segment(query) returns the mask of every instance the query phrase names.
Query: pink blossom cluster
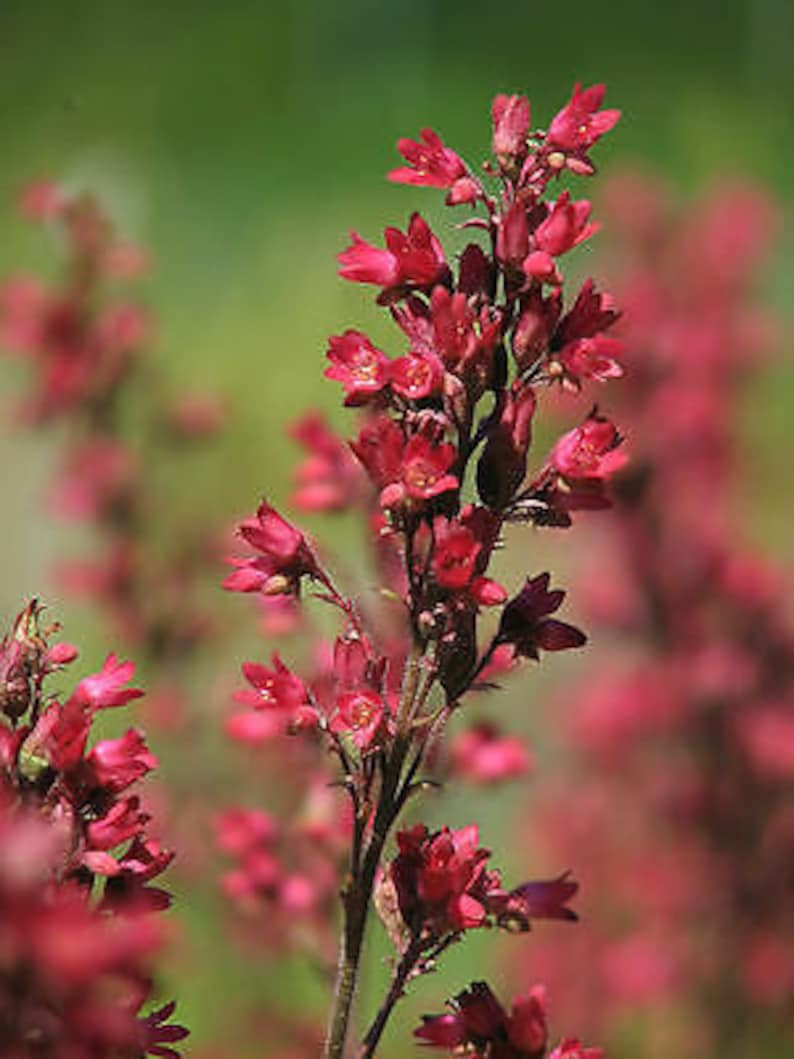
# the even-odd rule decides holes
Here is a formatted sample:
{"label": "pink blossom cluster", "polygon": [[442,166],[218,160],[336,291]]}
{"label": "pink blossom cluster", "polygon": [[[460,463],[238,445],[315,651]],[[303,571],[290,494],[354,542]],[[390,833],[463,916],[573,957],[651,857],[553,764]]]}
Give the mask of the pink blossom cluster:
{"label": "pink blossom cluster", "polygon": [[[248,662],[227,731],[243,743],[269,745],[285,735],[296,735],[305,784],[328,777],[347,795],[351,822],[342,853],[342,939],[325,1055],[337,1059],[344,1055],[367,923],[375,907],[396,947],[392,982],[360,1046],[363,1058],[374,1054],[393,1008],[409,982],[432,969],[443,951],[481,925],[527,928],[534,917],[576,918],[566,904],[577,888],[567,875],[504,890],[474,827],[433,829],[421,823],[397,830],[402,811],[451,769],[482,783],[525,773],[530,755],[518,740],[479,720],[443,753],[448,726],[497,671],[585,644],[585,634],[558,615],[565,596],[546,573],[533,573],[511,593],[490,569],[508,523],[568,528],[577,512],[610,507],[610,481],[628,462],[621,433],[589,398],[578,422],[538,461],[532,452],[533,425],[544,395],[558,387],[576,396],[621,375],[622,343],[610,333],[619,315],[615,301],[590,278],[570,292],[563,273],[565,255],[596,233],[589,202],[555,189],[561,177],[593,175],[592,148],[616,124],[620,112],[602,109],[604,87],[578,87],[545,131],[533,127],[526,97],[497,95],[492,108],[492,158],[480,176],[431,129],[397,145],[406,164],[388,174],[393,182],[445,190],[447,206],[468,211],[459,227],[471,238],[455,258],[419,212],[413,212],[405,229],[387,227],[380,245],[355,234],[339,256],[341,277],[376,288],[376,303],[391,315],[404,351],[394,356],[353,327],[329,338],[325,376],[341,385],[343,402],[357,411],[357,434],[346,444],[319,415],[309,414],[293,430],[307,454],[298,471],[294,501],[306,512],[351,511],[361,516],[376,588],[343,593],[316,543],[265,499],[237,531],[248,552],[230,557],[226,589],[256,596],[267,628],[313,640],[311,672],[276,652],[268,662]],[[237,862],[225,883],[238,897],[264,897],[292,919],[276,833],[268,815],[237,809],[224,816],[219,841]],[[301,607],[307,594],[335,609],[342,627],[331,645]],[[488,1056],[544,1055],[546,1038],[534,1051],[504,1050],[494,1037],[468,1041]],[[554,1055],[595,1055],[569,1040]],[[398,851],[390,856],[386,845],[395,831]]]}
{"label": "pink blossom cluster", "polygon": [[[165,715],[178,713],[182,695],[179,669],[187,655],[205,641],[212,627],[209,616],[197,601],[196,580],[202,568],[209,565],[212,531],[196,524],[172,526],[173,517],[158,488],[151,464],[151,446],[177,448],[216,435],[225,413],[217,396],[190,391],[171,397],[147,350],[155,337],[152,316],[126,292],[126,285],[150,265],[145,252],[120,238],[94,197],[69,193],[46,181],[27,188],[20,203],[24,217],[55,230],[64,248],[65,262],[53,282],[19,274],[0,285],[0,346],[24,361],[28,372],[28,393],[16,404],[22,421],[57,430],[62,459],[47,501],[56,518],[89,525],[96,539],[89,558],[58,558],[58,583],[69,593],[92,601],[113,623],[124,641],[147,653],[157,665],[161,685],[156,694]],[[163,554],[164,525],[177,547]]]}
{"label": "pink blossom cluster", "polygon": [[188,1034],[184,1028],[170,1022],[173,1002],[143,1015],[153,996],[152,967],[166,937],[159,914],[170,905],[170,896],[155,883],[174,856],[147,832],[150,819],[133,787],[157,764],[140,732],[131,728],[121,737],[88,744],[93,721],[102,711],[122,707],[143,693],[129,685],[135,666],[109,655],[99,672],[81,679],[67,698],[51,691],[51,679],[75,660],[78,651],[68,643],[48,643],[40,604],[33,600],[18,617],[0,646],[0,1033],[3,1055],[52,1059],[100,1059],[152,1055],[176,1059],[180,1053],[172,1046]]}
{"label": "pink blossom cluster", "polygon": [[[618,330],[629,351],[626,379],[615,405],[632,438],[632,465],[616,482],[614,506],[592,546],[592,568],[586,568],[584,588],[594,620],[613,632],[619,652],[606,657],[569,693],[568,732],[575,760],[541,815],[546,847],[586,876],[592,927],[585,947],[571,937],[538,948],[538,959],[566,1017],[596,1033],[623,1026],[642,1008],[678,1010],[679,1049],[741,1055],[765,1034],[774,1040],[789,1022],[794,979],[791,883],[794,874],[794,631],[786,601],[787,577],[743,543],[735,514],[748,465],[737,426],[742,402],[776,332],[753,293],[775,223],[771,206],[757,191],[726,186],[684,211],[647,180],[623,179],[609,191],[616,232],[615,267],[626,315]],[[571,782],[576,785],[577,813],[568,811]],[[572,961],[589,969],[571,984]]]}

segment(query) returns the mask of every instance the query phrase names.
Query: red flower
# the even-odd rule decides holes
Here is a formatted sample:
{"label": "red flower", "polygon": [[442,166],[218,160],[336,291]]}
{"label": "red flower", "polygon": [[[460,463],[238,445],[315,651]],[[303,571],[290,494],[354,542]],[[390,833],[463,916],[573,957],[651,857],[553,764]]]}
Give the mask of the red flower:
{"label": "red flower", "polygon": [[279,720],[278,726],[268,726],[268,734],[273,734],[273,730],[292,730],[316,727],[319,718],[316,710],[310,703],[306,687],[301,679],[284,664],[278,654],[274,652],[272,669],[258,663],[248,662],[242,666],[244,675],[250,686],[234,693],[234,700],[255,710],[272,712]]}
{"label": "red flower", "polygon": [[[307,456],[296,471],[296,487],[292,496],[292,503],[302,510],[312,512],[343,510],[354,503],[360,496],[366,484],[360,467],[346,442],[333,432],[321,414],[310,412],[291,427],[291,435],[307,450]],[[262,600],[270,599],[272,603],[284,602],[285,597],[271,597],[261,596]],[[286,599],[288,605],[293,605],[293,601]]]}
{"label": "red flower", "polygon": [[148,751],[142,732],[130,728],[121,738],[101,741],[94,746],[86,758],[86,762],[97,785],[116,793],[122,791],[157,766],[157,759]]}
{"label": "red flower", "polygon": [[441,245],[427,224],[418,213],[413,213],[406,234],[395,228],[387,228],[384,232],[387,249],[379,249],[365,242],[355,233],[351,233],[352,245],[338,255],[341,276],[355,282],[371,283],[387,290],[403,286],[415,286],[427,289],[443,278],[448,270]]}
{"label": "red flower", "polygon": [[588,278],[583,285],[571,309],[562,317],[554,336],[555,348],[559,348],[575,339],[591,337],[608,328],[619,318],[620,314],[616,308],[614,299],[609,293],[596,291],[593,280]]}
{"label": "red flower", "polygon": [[420,131],[420,142],[402,138],[397,143],[398,149],[409,165],[394,169],[388,173],[388,179],[396,183],[439,188],[450,188],[462,177],[466,176],[466,165],[454,150],[446,147],[438,134],[428,128]]}
{"label": "red flower", "polygon": [[351,732],[355,744],[362,750],[370,748],[382,731],[385,714],[383,699],[372,689],[362,689],[341,694],[336,701],[337,710],[330,723],[331,730],[336,733]]}
{"label": "red flower", "polygon": [[582,380],[593,379],[602,381],[623,376],[623,368],[616,358],[624,352],[624,342],[600,334],[593,337],[577,339],[565,345],[561,351],[552,358],[551,365],[558,363],[569,381],[578,388]]}
{"label": "red flower", "polygon": [[469,782],[479,784],[493,784],[524,775],[529,771],[533,760],[524,742],[517,736],[502,735],[496,726],[487,722],[481,722],[460,733],[451,743],[452,766],[455,773]]}
{"label": "red flower", "polygon": [[530,104],[528,98],[524,96],[500,94],[494,97],[491,110],[493,125],[492,152],[499,160],[507,163],[514,159],[521,159],[526,155],[530,121]]}
{"label": "red flower", "polygon": [[99,672],[84,678],[79,682],[67,704],[75,704],[93,709],[101,709],[122,706],[132,700],[140,697],[144,694],[142,690],[123,686],[133,678],[135,670],[134,662],[120,662],[116,655],[111,653],[107,657]]}
{"label": "red flower", "polygon": [[431,834],[424,825],[417,825],[409,830],[397,833],[399,853],[389,868],[403,921],[414,931],[427,929],[440,938],[449,933],[484,926],[492,909],[492,901],[506,896],[500,887],[498,873],[485,871],[490,852],[478,847],[478,829],[474,825],[455,831],[446,828]]}
{"label": "red flower", "polygon": [[405,447],[402,460],[402,482],[406,493],[409,498],[417,500],[428,500],[458,487],[458,479],[447,472],[455,461],[457,453],[453,445],[448,443],[433,444],[426,436],[419,434],[411,437]]}
{"label": "red flower", "polygon": [[625,467],[628,461],[628,455],[622,447],[622,438],[611,421],[595,413],[579,427],[563,435],[553,448],[549,458],[549,465],[566,479],[573,482],[583,479],[595,479],[604,480]]}
{"label": "red flower", "polygon": [[549,1059],[604,1059],[605,1055],[604,1050],[599,1047],[584,1047],[577,1038],[564,1038],[562,1042],[549,1054]]}
{"label": "red flower", "polygon": [[549,127],[546,139],[547,146],[566,152],[585,152],[616,125],[622,113],[618,110],[614,109],[599,111],[607,89],[601,84],[594,85],[582,91],[578,82],[574,87],[571,99],[558,113],[553,119]]}
{"label": "red flower", "polygon": [[356,330],[346,330],[342,336],[332,336],[329,340],[329,348],[326,355],[332,364],[323,372],[327,378],[342,382],[345,394],[345,406],[365,404],[369,399],[381,391],[387,385],[390,361],[388,357],[381,351],[374,347],[366,335]]}
{"label": "red flower", "polygon": [[324,577],[303,534],[278,514],[272,506],[263,500],[254,517],[246,520],[238,527],[238,533],[261,555],[246,559],[231,557],[226,561],[238,568],[224,580],[224,588],[231,591],[248,592],[261,591],[266,594],[277,594],[297,591],[301,577],[305,575],[323,581]]}
{"label": "red flower", "polygon": [[462,590],[468,586],[475,574],[476,563],[481,547],[471,530],[459,523],[439,518],[434,522],[435,544],[432,563],[432,569],[437,585],[452,590]]}
{"label": "red flower", "polygon": [[418,400],[437,395],[441,391],[444,375],[444,366],[436,355],[431,353],[422,355],[411,354],[399,358],[392,363],[390,373],[392,389],[400,395],[410,400]]}
{"label": "red flower", "polygon": [[596,223],[588,223],[592,204],[586,200],[571,202],[569,192],[564,190],[551,208],[547,216],[535,230],[533,236],[534,248],[555,257],[563,254],[587,239],[598,231],[600,226]]}
{"label": "red flower", "polygon": [[467,591],[479,606],[497,605],[505,601],[506,593],[500,584],[480,575],[478,571],[486,565],[487,557],[483,550],[483,544],[469,526],[460,521],[446,519],[439,517],[434,522],[435,545],[431,567],[437,584],[441,587],[456,592]]}
{"label": "red flower", "polygon": [[456,1051],[467,1045],[466,1054],[493,1057],[497,1059],[540,1059],[544,1056],[548,1037],[546,1021],[546,999],[544,986],[533,986],[526,997],[514,1000],[509,1016],[485,982],[475,982],[451,1002],[452,1014],[424,1017],[423,1025],[413,1032],[415,1036],[430,1046]]}
{"label": "red flower", "polygon": [[403,433],[397,423],[386,415],[379,415],[367,423],[362,429],[357,440],[350,443],[351,448],[369,475],[374,485],[380,490],[397,480],[401,472],[404,443]]}
{"label": "red flower", "polygon": [[522,591],[506,605],[503,611],[497,636],[499,642],[512,644],[517,654],[538,660],[538,650],[556,651],[580,647],[586,642],[586,638],[580,630],[568,624],[548,617],[559,609],[565,596],[564,590],[548,591],[550,575],[544,572],[533,579],[528,578]]}

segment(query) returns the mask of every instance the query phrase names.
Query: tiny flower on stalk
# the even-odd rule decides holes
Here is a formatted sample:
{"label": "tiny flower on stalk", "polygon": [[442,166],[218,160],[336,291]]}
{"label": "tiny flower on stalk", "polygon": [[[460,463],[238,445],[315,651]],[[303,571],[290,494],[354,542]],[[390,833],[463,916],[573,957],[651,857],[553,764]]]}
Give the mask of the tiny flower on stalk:
{"label": "tiny flower on stalk", "polygon": [[326,579],[304,535],[281,516],[270,504],[263,500],[254,517],[244,521],[238,528],[238,534],[260,554],[250,558],[230,557],[227,561],[236,568],[224,581],[224,586],[228,591],[245,592],[261,592],[266,595],[298,594],[303,576],[325,583]]}
{"label": "tiny flower on stalk", "polygon": [[508,1014],[485,982],[474,982],[469,988],[456,996],[449,1004],[451,1012],[445,1015],[424,1016],[423,1024],[413,1033],[419,1040],[432,1047],[458,1052],[509,1059],[541,1059],[545,1056],[548,1038],[545,987],[538,985],[531,988],[527,996],[516,998]]}
{"label": "tiny flower on stalk", "polygon": [[557,651],[581,647],[586,641],[586,637],[578,628],[549,616],[560,608],[566,594],[563,590],[549,590],[550,574],[545,573],[527,579],[522,591],[505,605],[496,638],[499,644],[511,644],[518,655],[538,660],[540,650]]}

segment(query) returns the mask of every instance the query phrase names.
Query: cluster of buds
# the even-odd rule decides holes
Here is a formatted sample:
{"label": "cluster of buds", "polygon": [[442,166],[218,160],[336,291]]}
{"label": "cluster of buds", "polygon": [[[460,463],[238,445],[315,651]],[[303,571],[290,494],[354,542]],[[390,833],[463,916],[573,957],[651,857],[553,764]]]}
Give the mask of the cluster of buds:
{"label": "cluster of buds", "polygon": [[145,252],[119,238],[107,216],[91,196],[69,194],[53,184],[41,182],[28,187],[20,202],[24,217],[54,229],[64,247],[65,262],[57,281],[49,284],[27,275],[7,279],[0,288],[0,346],[24,360],[30,372],[29,393],[17,408],[23,421],[57,429],[63,459],[50,491],[49,504],[56,517],[83,522],[93,529],[97,541],[90,558],[59,560],[58,579],[68,593],[91,600],[114,623],[119,635],[157,665],[163,705],[177,706],[181,677],[176,671],[182,660],[206,640],[212,623],[194,598],[198,572],[209,565],[211,535],[191,523],[170,530],[178,548],[163,556],[162,498],[152,476],[150,447],[181,449],[185,443],[213,437],[222,424],[224,410],[216,396],[189,391],[173,399],[145,351],[155,331],[151,316],[125,292],[125,285],[149,266]]}
{"label": "cluster of buds", "polygon": [[[319,416],[307,416],[293,431],[309,455],[298,472],[296,501],[305,511],[359,511],[368,533],[380,593],[343,594],[314,543],[266,500],[238,531],[252,552],[231,558],[227,590],[256,594],[274,624],[299,627],[300,599],[307,592],[338,611],[343,626],[317,677],[304,679],[278,654],[270,664],[246,663],[246,688],[235,697],[246,709],[229,720],[231,733],[250,743],[296,733],[324,764],[330,751],[339,763],[338,783],[349,795],[352,817],[344,874],[342,949],[326,1048],[327,1059],[342,1057],[368,916],[374,898],[398,950],[392,984],[361,1046],[363,1056],[372,1055],[404,984],[432,966],[439,952],[469,929],[486,924],[527,927],[533,915],[572,918],[565,904],[576,888],[567,877],[504,891],[473,828],[433,832],[421,824],[399,833],[397,857],[387,860],[385,846],[405,805],[439,778],[433,773],[447,724],[470,693],[489,686],[488,677],[521,661],[584,645],[584,633],[556,616],[566,593],[550,587],[549,573],[535,574],[513,595],[488,571],[509,522],[566,528],[577,511],[610,507],[609,481],[627,462],[620,432],[587,398],[591,411],[531,467],[532,427],[542,395],[559,386],[576,395],[620,375],[621,343],[608,333],[619,315],[613,299],[588,279],[566,298],[562,258],[596,231],[589,202],[552,189],[562,175],[592,175],[591,149],[618,120],[619,111],[601,109],[604,87],[577,88],[547,130],[533,129],[526,97],[498,95],[493,104],[493,158],[479,175],[431,129],[398,144],[406,164],[388,174],[397,183],[444,189],[448,206],[472,211],[459,227],[473,236],[454,261],[419,212],[412,215],[405,231],[388,227],[380,247],[355,234],[339,258],[341,277],[377,288],[376,303],[389,311],[408,349],[392,357],[360,330],[349,329],[329,339],[327,376],[342,385],[344,403],[361,417],[357,435],[346,446]],[[467,752],[450,755],[478,772],[478,749],[491,752],[494,779],[525,772],[529,756],[495,729],[480,724]]]}
{"label": "cluster of buds", "polygon": [[33,600],[17,618],[10,634],[0,644],[0,1004],[0,1035],[5,1055],[98,1058],[154,1055],[178,1059],[173,1044],[188,1035],[185,1029],[169,1022],[174,1003],[145,1015],[140,1012],[152,996],[151,966],[165,939],[158,914],[170,905],[169,895],[155,883],[174,856],[148,834],[149,817],[131,788],[157,764],[139,731],[130,728],[123,736],[87,745],[94,718],[104,710],[120,707],[143,694],[129,685],[135,666],[110,654],[99,672],[79,680],[69,697],[63,699],[49,689],[50,679],[75,660],[78,651],[66,642],[49,645],[40,604]]}
{"label": "cluster of buds", "polygon": [[[791,796],[794,779],[794,642],[783,574],[744,545],[734,515],[744,464],[736,430],[744,396],[777,331],[752,294],[775,223],[770,203],[755,190],[736,187],[716,189],[694,207],[680,211],[646,179],[623,179],[610,192],[618,237],[615,252],[621,301],[629,307],[620,331],[632,353],[617,406],[632,432],[633,466],[615,483],[615,506],[590,552],[597,567],[582,586],[594,619],[615,633],[615,650],[570,693],[568,720],[579,809],[575,821],[568,811],[570,778],[564,778],[537,821],[556,856],[577,855],[577,872],[587,874],[588,895],[599,912],[584,953],[570,937],[537,953],[562,1011],[592,1032],[615,1031],[641,1007],[674,1006],[685,1014],[676,1023],[691,1036],[668,1049],[745,1053],[758,1038],[775,1039],[790,1017],[794,923],[789,895],[794,868]],[[569,969],[574,960],[591,970],[571,983]]]}

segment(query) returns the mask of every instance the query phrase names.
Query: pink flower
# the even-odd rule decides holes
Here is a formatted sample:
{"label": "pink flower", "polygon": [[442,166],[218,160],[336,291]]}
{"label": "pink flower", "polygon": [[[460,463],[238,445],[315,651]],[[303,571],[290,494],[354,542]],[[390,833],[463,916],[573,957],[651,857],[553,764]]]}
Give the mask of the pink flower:
{"label": "pink flower", "polygon": [[391,364],[391,385],[394,392],[409,400],[422,400],[440,393],[444,376],[444,367],[438,357],[431,353],[423,355],[410,354],[399,358]]}
{"label": "pink flower", "polygon": [[623,376],[623,370],[617,358],[624,352],[625,346],[620,340],[600,335],[587,338],[581,338],[568,343],[551,360],[552,369],[555,362],[560,365],[566,378],[576,387],[584,380],[591,379],[606,381],[611,378],[617,378]]}
{"label": "pink flower", "polygon": [[607,479],[625,467],[628,461],[628,455],[622,447],[622,438],[613,423],[594,412],[581,426],[563,435],[555,445],[549,457],[549,465],[566,479],[573,482],[583,479]]}
{"label": "pink flower", "polygon": [[530,121],[530,104],[528,98],[524,96],[500,94],[494,97],[491,109],[493,125],[492,152],[499,160],[506,164],[516,159],[520,160],[526,155]]}
{"label": "pink flower", "polygon": [[598,231],[600,226],[596,223],[590,223],[591,203],[586,200],[571,202],[569,191],[563,191],[551,208],[547,216],[535,230],[533,234],[533,244],[535,249],[546,253],[554,257],[560,256],[587,239]]}
{"label": "pink flower", "polygon": [[[302,510],[311,512],[343,510],[359,499],[366,484],[362,471],[348,445],[334,433],[320,413],[310,412],[291,427],[291,435],[307,450],[307,456],[296,471],[296,484],[291,503]],[[261,596],[263,600],[267,599],[276,600],[285,598]],[[287,599],[288,605],[294,605],[294,601]]]}
{"label": "pink flower", "polygon": [[442,588],[452,592],[464,593],[476,604],[482,606],[497,605],[505,601],[506,591],[496,582],[480,574],[485,568],[494,542],[490,535],[491,526],[489,520],[478,517],[483,510],[466,506],[458,519],[435,518],[433,526],[434,546],[431,567],[436,583]]}
{"label": "pink flower", "polygon": [[234,700],[255,710],[273,712],[279,719],[280,730],[295,730],[316,727],[319,719],[317,711],[310,703],[306,687],[302,680],[284,664],[278,654],[274,652],[272,669],[258,663],[246,662],[242,667],[244,675],[250,686],[235,693]]}
{"label": "pink flower", "polygon": [[129,797],[116,802],[102,818],[88,825],[87,834],[89,845],[92,850],[106,851],[140,834],[149,817],[140,810],[140,800],[136,797]]}
{"label": "pink flower", "polygon": [[142,732],[130,728],[121,738],[101,741],[94,746],[86,758],[86,762],[97,784],[115,793],[122,791],[157,766],[157,759],[148,751]]}
{"label": "pink flower", "polygon": [[564,1038],[562,1042],[549,1054],[549,1059],[605,1059],[605,1052],[599,1047],[584,1047],[577,1038]]}
{"label": "pink flower", "polygon": [[576,339],[591,337],[608,328],[619,318],[620,314],[616,307],[614,298],[609,293],[596,291],[593,280],[587,279],[578,294],[573,306],[561,319],[554,337],[555,347],[559,348]]}
{"label": "pink flower", "polygon": [[336,733],[351,732],[354,743],[362,750],[370,749],[382,731],[384,725],[385,713],[383,700],[374,690],[364,688],[359,690],[343,693],[337,698],[336,711],[330,722],[330,729]]}
{"label": "pink flower", "polygon": [[457,453],[453,445],[447,443],[433,444],[425,435],[414,435],[408,441],[403,452],[401,476],[405,492],[409,498],[416,500],[428,500],[458,487],[458,479],[448,472],[456,459]]}
{"label": "pink flower", "polygon": [[410,219],[408,229],[405,234],[394,228],[386,228],[385,233],[386,249],[379,249],[365,242],[355,232],[351,233],[352,245],[338,255],[341,277],[356,282],[370,283],[384,288],[384,292],[403,286],[430,287],[444,277],[448,270],[442,247],[428,225],[418,213],[413,213]]}
{"label": "pink flower", "polygon": [[396,183],[439,188],[451,188],[458,180],[466,175],[466,167],[462,159],[451,149],[445,146],[440,136],[431,129],[427,128],[420,131],[420,142],[401,138],[396,146],[409,165],[394,169],[388,173],[388,179]]}
{"label": "pink flower", "polygon": [[382,391],[388,382],[390,361],[384,353],[373,346],[368,337],[360,331],[346,330],[342,336],[331,336],[327,356],[331,363],[324,373],[327,378],[342,382],[344,389],[346,406],[363,404]]}
{"label": "pink flower", "polygon": [[549,127],[546,139],[546,145],[567,152],[585,152],[616,125],[622,113],[616,109],[599,111],[607,90],[603,84],[594,85],[582,91],[579,82],[574,87],[571,99],[553,119]]}
{"label": "pink flower", "polygon": [[485,982],[474,982],[468,989],[457,996],[450,1003],[452,1014],[424,1017],[423,1025],[413,1033],[422,1043],[456,1052],[460,1049],[473,1056],[492,1056],[496,1059],[544,1059],[548,1036],[546,1020],[546,998],[544,986],[532,986],[527,996],[514,1000],[509,1016]]}
{"label": "pink flower", "polygon": [[390,875],[395,888],[401,915],[408,928],[416,932],[423,924],[439,938],[448,933],[483,926],[491,911],[491,898],[501,894],[498,873],[486,871],[486,863],[490,855],[489,851],[478,847],[478,828],[473,826],[454,831],[444,828],[440,832],[430,833],[424,825],[418,825],[397,834],[399,853],[390,866]]}
{"label": "pink flower", "polygon": [[351,442],[350,446],[368,474],[376,488],[381,489],[397,480],[401,472],[404,443],[403,433],[397,423],[386,415],[379,415],[367,423],[362,429],[356,441]]}
{"label": "pink flower", "polygon": [[135,663],[119,661],[116,655],[111,653],[107,657],[100,671],[81,680],[70,698],[69,702],[95,710],[121,706],[143,695],[143,690],[123,687],[134,677]]}
{"label": "pink flower", "polygon": [[246,559],[233,557],[226,560],[237,569],[224,580],[224,588],[231,591],[248,592],[261,591],[266,594],[297,593],[302,576],[307,576],[323,581],[324,577],[303,534],[283,518],[270,504],[263,500],[254,517],[246,520],[239,526],[238,532],[260,555]]}
{"label": "pink flower", "polygon": [[522,591],[506,605],[503,611],[497,636],[499,642],[512,644],[517,654],[538,660],[539,650],[556,651],[581,647],[586,641],[584,634],[575,627],[548,616],[559,609],[565,596],[564,590],[549,591],[550,574],[544,573],[532,579],[528,578]]}
{"label": "pink flower", "polygon": [[452,742],[450,747],[453,771],[463,779],[475,784],[494,784],[525,775],[532,766],[532,758],[526,745],[519,737],[503,735],[496,726],[487,722],[481,722],[460,733]]}

